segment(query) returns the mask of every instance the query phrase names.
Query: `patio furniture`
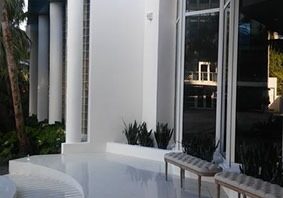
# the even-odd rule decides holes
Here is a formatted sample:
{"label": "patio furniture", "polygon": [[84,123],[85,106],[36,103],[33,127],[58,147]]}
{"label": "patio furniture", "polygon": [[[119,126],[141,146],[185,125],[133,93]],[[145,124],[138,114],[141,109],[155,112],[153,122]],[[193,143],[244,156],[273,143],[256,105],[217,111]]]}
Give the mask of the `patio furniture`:
{"label": "patio furniture", "polygon": [[222,170],[220,167],[215,164],[187,154],[179,152],[171,152],[166,154],[165,154],[164,158],[165,164],[165,170],[166,180],[167,182],[168,168],[168,163],[172,164],[180,168],[180,181],[181,189],[183,186],[183,180],[185,177],[185,170],[189,171],[197,175],[198,177],[198,193],[200,198],[201,196],[201,178],[202,176],[209,177],[213,177],[214,175]]}
{"label": "patio furniture", "polygon": [[278,185],[267,182],[253,177],[238,173],[228,172],[222,172],[215,175],[215,182],[217,185],[217,198],[220,198],[220,186],[222,186],[238,192],[238,197],[240,198],[242,194],[244,198],[248,197],[255,198],[282,198],[283,196],[283,188]]}

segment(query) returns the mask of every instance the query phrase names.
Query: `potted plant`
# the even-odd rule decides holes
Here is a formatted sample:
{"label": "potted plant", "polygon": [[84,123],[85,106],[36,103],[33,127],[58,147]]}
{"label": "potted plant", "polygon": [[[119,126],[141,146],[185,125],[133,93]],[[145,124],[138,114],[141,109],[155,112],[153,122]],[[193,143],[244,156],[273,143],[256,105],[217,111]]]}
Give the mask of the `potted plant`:
{"label": "potted plant", "polygon": [[123,133],[125,134],[128,144],[133,145],[137,145],[139,131],[139,127],[136,121],[135,120],[133,124],[131,123],[128,125],[126,125],[125,121],[124,123],[125,129],[124,127]]}
{"label": "potted plant", "polygon": [[138,141],[141,146],[152,147],[153,147],[153,139],[151,137],[152,130],[148,131],[147,126],[148,125],[144,122],[137,128],[139,128],[138,137]]}
{"label": "potted plant", "polygon": [[174,130],[169,128],[167,123],[165,124],[159,123],[158,121],[157,125],[155,133],[154,132],[155,137],[158,147],[159,148],[163,149],[167,149],[169,142],[170,141],[173,134]]}

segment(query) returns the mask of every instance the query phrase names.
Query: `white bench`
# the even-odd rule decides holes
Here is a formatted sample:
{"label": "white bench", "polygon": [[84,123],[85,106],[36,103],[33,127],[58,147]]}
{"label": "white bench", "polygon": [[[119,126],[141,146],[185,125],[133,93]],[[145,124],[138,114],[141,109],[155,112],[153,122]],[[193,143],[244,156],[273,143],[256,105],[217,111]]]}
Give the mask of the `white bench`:
{"label": "white bench", "polygon": [[226,172],[222,172],[215,175],[215,182],[217,185],[217,198],[220,198],[220,186],[222,186],[233,190],[237,192],[238,192],[238,197],[240,198],[242,194],[244,198],[248,197],[255,198],[282,198],[283,196],[283,188],[278,185],[263,181],[264,180],[258,179],[253,177],[238,173]]}
{"label": "white bench", "polygon": [[183,180],[185,177],[185,170],[189,171],[197,175],[198,177],[198,193],[200,198],[201,196],[201,178],[202,176],[209,177],[213,177],[214,175],[222,170],[220,167],[212,163],[184,153],[178,152],[171,152],[164,155],[165,167],[165,172],[166,180],[167,182],[168,168],[168,163],[172,164],[180,168],[180,181],[181,189],[183,186]]}

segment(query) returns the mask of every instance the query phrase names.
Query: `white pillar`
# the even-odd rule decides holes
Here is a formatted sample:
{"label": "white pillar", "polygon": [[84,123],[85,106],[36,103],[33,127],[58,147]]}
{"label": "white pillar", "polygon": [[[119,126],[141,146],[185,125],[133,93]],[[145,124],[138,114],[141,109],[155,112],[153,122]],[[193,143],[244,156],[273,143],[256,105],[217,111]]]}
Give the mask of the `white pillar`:
{"label": "white pillar", "polygon": [[37,95],[38,75],[38,41],[37,36],[38,38],[38,32],[37,25],[33,24],[30,24],[29,27],[29,37],[31,41],[30,61],[29,74],[29,114],[30,116],[34,114],[35,116],[37,113]]}
{"label": "white pillar", "polygon": [[62,122],[62,84],[63,50],[63,2],[50,2],[50,55],[49,60],[50,68],[49,101],[49,124],[53,124],[57,121]]}
{"label": "white pillar", "polygon": [[49,45],[49,23],[48,16],[46,15],[40,15],[38,18],[38,78],[37,109],[37,117],[39,121],[42,121],[48,118],[48,83],[49,77],[48,73],[49,73],[48,69]]}
{"label": "white pillar", "polygon": [[67,25],[67,78],[66,101],[66,143],[75,143],[81,141],[81,121],[82,99],[82,65],[83,61],[82,57],[83,53],[83,0],[68,0],[67,7],[68,12],[67,19],[68,20]]}

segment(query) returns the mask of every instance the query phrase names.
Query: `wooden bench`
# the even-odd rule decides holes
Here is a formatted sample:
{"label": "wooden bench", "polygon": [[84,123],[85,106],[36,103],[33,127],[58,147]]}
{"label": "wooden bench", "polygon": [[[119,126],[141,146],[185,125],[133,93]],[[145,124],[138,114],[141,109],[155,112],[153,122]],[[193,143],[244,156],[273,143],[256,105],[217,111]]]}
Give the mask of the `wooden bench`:
{"label": "wooden bench", "polygon": [[181,189],[183,186],[183,180],[185,177],[185,170],[189,171],[197,175],[198,177],[198,193],[200,198],[201,196],[201,178],[202,176],[209,177],[213,177],[214,175],[222,170],[220,167],[212,163],[184,153],[178,152],[171,152],[166,154],[165,154],[164,158],[165,164],[165,172],[166,180],[167,182],[168,168],[168,163],[172,164],[180,168],[180,181]]}
{"label": "wooden bench", "polygon": [[248,197],[255,198],[282,198],[283,196],[283,188],[278,185],[263,181],[264,180],[258,179],[253,177],[238,173],[226,172],[220,172],[222,173],[217,173],[215,176],[215,182],[217,185],[217,198],[220,198],[220,186],[222,186],[238,192],[238,197],[240,198],[242,194],[244,198]]}

